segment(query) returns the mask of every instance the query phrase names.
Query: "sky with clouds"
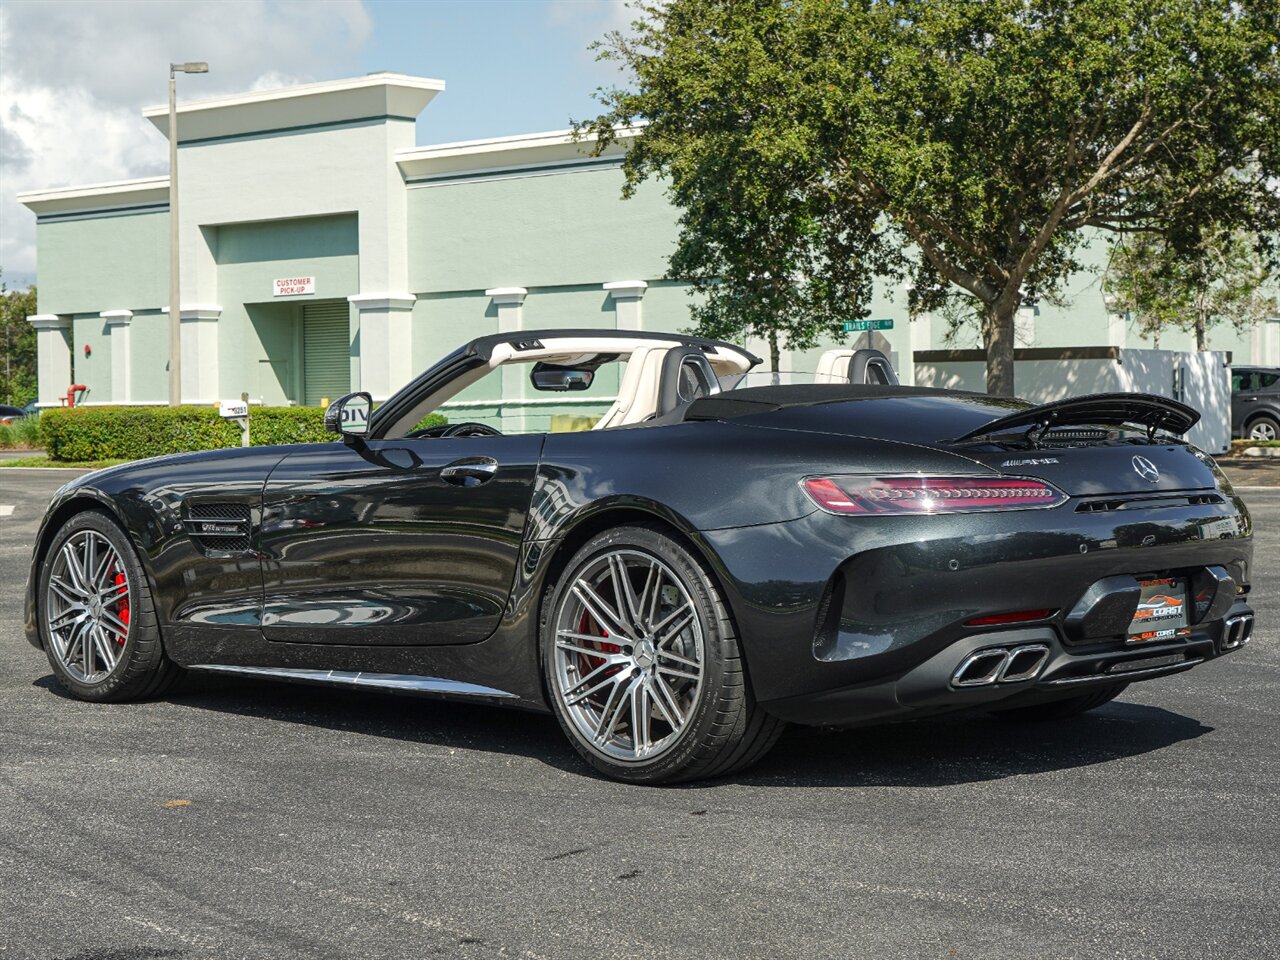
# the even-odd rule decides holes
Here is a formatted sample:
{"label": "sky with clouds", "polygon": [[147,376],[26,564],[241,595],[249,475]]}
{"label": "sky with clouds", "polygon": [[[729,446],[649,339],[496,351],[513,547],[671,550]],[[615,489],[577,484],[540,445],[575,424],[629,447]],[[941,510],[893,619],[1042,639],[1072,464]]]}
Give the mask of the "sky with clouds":
{"label": "sky with clouds", "polygon": [[165,102],[169,61],[207,60],[209,75],[179,77],[179,98],[196,98],[388,70],[444,79],[448,87],[418,118],[418,143],[435,143],[560,128],[597,111],[591,92],[619,80],[614,66],[596,62],[588,44],[632,19],[622,0],[22,0],[0,0],[0,269],[9,288],[25,286],[36,279],[34,215],[15,201],[17,192],[162,174],[167,170],[167,146],[159,132],[140,115],[144,106]]}

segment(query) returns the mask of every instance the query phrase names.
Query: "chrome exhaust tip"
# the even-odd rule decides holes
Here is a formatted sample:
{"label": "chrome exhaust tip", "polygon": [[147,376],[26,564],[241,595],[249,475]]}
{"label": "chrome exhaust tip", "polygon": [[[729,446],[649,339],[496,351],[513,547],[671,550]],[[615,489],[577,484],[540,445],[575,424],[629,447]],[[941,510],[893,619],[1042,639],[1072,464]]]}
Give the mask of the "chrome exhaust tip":
{"label": "chrome exhaust tip", "polygon": [[1248,643],[1251,638],[1254,620],[1254,616],[1250,614],[1243,614],[1225,619],[1219,646],[1222,651],[1228,651],[1237,649]]}
{"label": "chrome exhaust tip", "polygon": [[1031,680],[1037,677],[1049,659],[1050,649],[1047,644],[1028,644],[1011,649],[998,679],[999,683],[1011,683]]}
{"label": "chrome exhaust tip", "polygon": [[954,671],[951,682],[954,687],[976,687],[994,684],[1001,675],[1009,659],[1009,652],[1001,647],[977,651],[968,655]]}
{"label": "chrome exhaust tip", "polygon": [[952,675],[951,686],[958,688],[982,687],[998,684],[1027,682],[1038,677],[1047,663],[1051,652],[1050,645],[1042,643],[1036,643],[1007,648],[987,648],[971,653],[962,660]]}

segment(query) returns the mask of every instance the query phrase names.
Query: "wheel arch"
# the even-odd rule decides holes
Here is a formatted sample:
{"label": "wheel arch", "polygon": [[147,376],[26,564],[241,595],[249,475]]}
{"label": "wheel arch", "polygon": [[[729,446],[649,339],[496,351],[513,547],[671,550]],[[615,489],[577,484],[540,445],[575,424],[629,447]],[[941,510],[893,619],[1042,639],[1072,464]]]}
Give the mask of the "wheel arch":
{"label": "wheel arch", "polygon": [[82,513],[94,511],[104,514],[114,523],[132,546],[152,591],[155,587],[155,580],[146,551],[140,549],[118,508],[108,496],[93,488],[80,487],[46,513],[38,532],[32,556],[25,600],[24,626],[28,639],[34,646],[43,649],[38,626],[39,592],[39,573],[51,545],[61,529],[74,517]]}
{"label": "wheel arch", "polygon": [[109,498],[95,490],[82,487],[47,514],[41,527],[33,557],[33,568],[38,569],[42,563],[53,540],[65,524],[77,514],[92,510],[107,514],[126,536],[129,536],[128,529],[114,504]]}
{"label": "wheel arch", "polygon": [[608,529],[633,524],[660,527],[702,562],[708,569],[722,594],[726,594],[726,586],[719,572],[719,559],[688,521],[677,513],[654,501],[628,498],[597,503],[583,509],[563,525],[547,566],[542,594],[539,600],[539,612],[548,592],[558,581],[574,555],[592,538]]}
{"label": "wheel arch", "polygon": [[1247,440],[1248,431],[1260,420],[1268,420],[1276,424],[1280,433],[1280,414],[1271,410],[1264,409],[1252,412],[1245,418],[1242,424],[1241,432]]}

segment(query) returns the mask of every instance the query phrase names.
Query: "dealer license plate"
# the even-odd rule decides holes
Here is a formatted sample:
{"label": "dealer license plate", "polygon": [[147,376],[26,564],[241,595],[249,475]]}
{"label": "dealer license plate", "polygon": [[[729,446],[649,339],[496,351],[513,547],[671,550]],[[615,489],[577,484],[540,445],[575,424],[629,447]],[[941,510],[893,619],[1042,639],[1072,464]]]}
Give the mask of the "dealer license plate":
{"label": "dealer license plate", "polygon": [[1128,631],[1127,642],[1133,644],[1144,643],[1168,639],[1189,633],[1189,626],[1187,606],[1187,585],[1185,580],[1176,578],[1166,578],[1140,581],[1141,593],[1136,610]]}

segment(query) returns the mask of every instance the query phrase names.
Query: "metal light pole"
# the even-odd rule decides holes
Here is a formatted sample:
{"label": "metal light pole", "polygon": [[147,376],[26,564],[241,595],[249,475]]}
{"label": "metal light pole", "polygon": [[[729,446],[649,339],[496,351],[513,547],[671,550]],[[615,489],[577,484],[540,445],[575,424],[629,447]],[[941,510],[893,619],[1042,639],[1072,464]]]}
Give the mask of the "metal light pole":
{"label": "metal light pole", "polygon": [[178,406],[181,402],[181,325],[178,194],[176,91],[176,73],[208,73],[208,64],[204,62],[188,62],[177,64],[171,63],[169,70],[169,100],[168,123],[170,172],[169,186],[170,251],[169,302],[169,406]]}

